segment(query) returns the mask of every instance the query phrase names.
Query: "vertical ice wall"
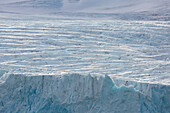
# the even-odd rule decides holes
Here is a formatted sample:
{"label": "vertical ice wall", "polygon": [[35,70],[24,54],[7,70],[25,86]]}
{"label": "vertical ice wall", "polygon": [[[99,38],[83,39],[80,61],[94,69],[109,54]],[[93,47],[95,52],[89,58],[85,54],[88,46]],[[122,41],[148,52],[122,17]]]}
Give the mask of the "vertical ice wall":
{"label": "vertical ice wall", "polygon": [[[93,76],[89,75],[85,76],[77,74],[73,74],[60,76],[32,76],[16,75],[10,74],[8,78],[5,83],[0,84],[0,112],[7,112],[5,113],[14,112],[23,112],[28,113],[39,112],[44,113],[48,112],[67,113],[169,113],[170,109],[170,86],[161,86],[156,85],[152,87],[151,92],[152,93],[151,97],[147,96],[136,90],[132,87],[127,87],[123,86],[119,88],[113,82],[110,77],[106,76],[101,77]],[[7,76],[7,74],[3,76]]]}

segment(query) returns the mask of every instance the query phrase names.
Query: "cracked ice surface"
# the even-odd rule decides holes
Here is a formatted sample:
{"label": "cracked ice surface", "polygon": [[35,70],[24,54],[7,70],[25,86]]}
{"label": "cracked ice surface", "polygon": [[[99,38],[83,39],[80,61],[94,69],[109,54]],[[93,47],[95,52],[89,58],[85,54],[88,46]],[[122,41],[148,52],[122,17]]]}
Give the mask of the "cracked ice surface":
{"label": "cracked ice surface", "polygon": [[61,75],[64,73],[72,73],[102,75],[109,75],[111,78],[127,80],[131,81],[170,85],[170,39],[169,35],[170,29],[170,25],[169,21],[137,21],[115,20],[104,20],[95,19],[97,20],[87,19],[62,19],[58,18],[28,19],[23,19],[19,20],[1,19],[0,28],[0,69],[4,71],[9,71],[15,74],[38,75]]}

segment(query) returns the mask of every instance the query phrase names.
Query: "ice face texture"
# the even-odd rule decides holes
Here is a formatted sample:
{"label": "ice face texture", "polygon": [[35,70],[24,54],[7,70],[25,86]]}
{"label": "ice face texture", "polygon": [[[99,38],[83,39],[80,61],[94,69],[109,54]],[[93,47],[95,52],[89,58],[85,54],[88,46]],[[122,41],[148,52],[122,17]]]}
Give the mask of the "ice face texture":
{"label": "ice face texture", "polygon": [[0,92],[1,90],[0,99],[0,112],[7,112],[5,113],[14,112],[20,112],[31,113],[35,112],[42,113],[50,112],[63,113],[125,113],[123,112],[130,113],[169,113],[170,109],[170,87],[163,85],[153,85],[151,89],[151,96],[147,96],[139,91],[136,90],[132,87],[127,87],[123,86],[118,88],[114,83],[112,79],[108,76],[93,76],[89,75],[85,76],[77,74],[71,74],[60,76],[29,76],[9,74],[5,74],[2,76],[8,76],[6,82],[0,84]]}

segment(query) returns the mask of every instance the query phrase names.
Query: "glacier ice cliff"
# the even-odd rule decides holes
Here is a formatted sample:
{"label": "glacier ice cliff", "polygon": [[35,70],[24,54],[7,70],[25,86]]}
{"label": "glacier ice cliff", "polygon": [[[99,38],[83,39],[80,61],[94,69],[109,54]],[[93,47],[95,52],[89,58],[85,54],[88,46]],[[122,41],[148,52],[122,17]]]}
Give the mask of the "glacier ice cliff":
{"label": "glacier ice cliff", "polygon": [[[155,84],[149,85],[150,90],[148,90],[150,93],[150,97],[141,91],[142,87],[136,88],[133,86],[123,86],[117,87],[113,80],[107,75],[103,76],[99,76],[74,74],[67,74],[60,76],[52,76],[48,75],[40,76],[30,76],[13,74],[9,74],[4,72],[0,77],[0,112],[3,113],[36,113],[170,113],[170,86],[162,85]],[[139,85],[144,86],[148,86],[148,84],[138,83]]]}

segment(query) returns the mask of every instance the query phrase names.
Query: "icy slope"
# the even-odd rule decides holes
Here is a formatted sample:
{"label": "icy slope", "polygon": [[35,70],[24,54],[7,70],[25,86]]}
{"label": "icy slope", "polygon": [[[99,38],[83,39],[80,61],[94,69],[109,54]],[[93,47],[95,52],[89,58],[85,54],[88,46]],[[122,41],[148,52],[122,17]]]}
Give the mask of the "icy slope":
{"label": "icy slope", "polygon": [[3,2],[0,1],[0,11],[7,13],[17,13],[32,14],[41,14],[53,12],[59,11],[60,9],[63,5],[63,4],[62,0],[13,0],[15,1]]}
{"label": "icy slope", "polygon": [[123,0],[13,0],[15,1],[9,0],[5,0],[5,3],[4,1],[0,1],[0,11],[12,12],[19,13],[27,13],[31,14],[38,13],[43,13],[62,12],[78,12],[97,13],[133,13],[137,12],[154,13],[168,13],[170,9],[169,8],[170,4],[169,0]]}
{"label": "icy slope", "polygon": [[4,113],[15,112],[20,112],[31,113],[35,112],[40,113],[52,112],[61,113],[169,113],[170,109],[170,87],[166,86],[152,85],[150,92],[151,92],[151,97],[145,95],[136,90],[132,87],[127,87],[123,86],[119,88],[113,82],[110,77],[106,76],[100,77],[102,76],[84,76],[76,74],[67,75],[59,76],[30,76],[7,74],[2,75],[5,76],[9,76],[5,83],[0,84],[0,91],[1,89],[0,98],[0,112]]}
{"label": "icy slope", "polygon": [[64,8],[64,10],[80,12],[90,12],[107,13],[124,13],[135,12],[152,11],[156,11],[160,9],[162,10],[165,9],[169,9],[169,0],[136,0],[83,0],[77,1],[77,3],[72,4],[65,2],[66,0],[64,2],[63,10]]}

